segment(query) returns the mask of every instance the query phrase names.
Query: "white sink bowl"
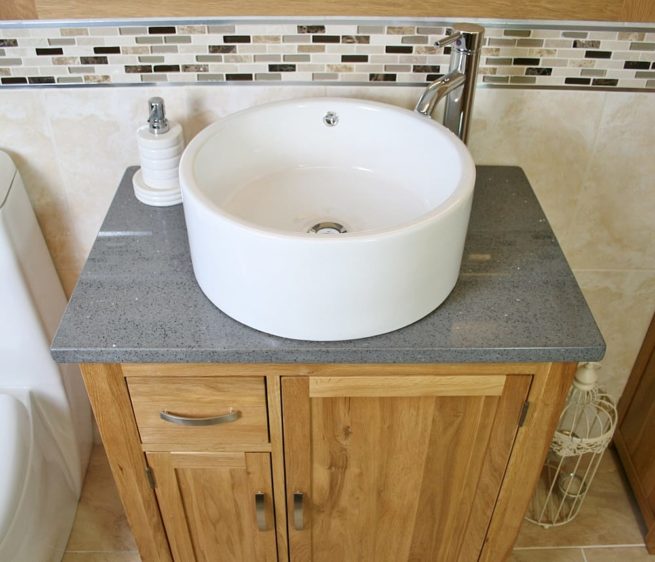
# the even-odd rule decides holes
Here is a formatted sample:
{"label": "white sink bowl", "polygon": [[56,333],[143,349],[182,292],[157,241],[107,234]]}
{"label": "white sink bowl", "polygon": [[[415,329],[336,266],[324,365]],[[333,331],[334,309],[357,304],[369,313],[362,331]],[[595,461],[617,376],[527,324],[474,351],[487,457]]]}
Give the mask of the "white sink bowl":
{"label": "white sink bowl", "polygon": [[[353,99],[319,98],[294,100],[258,106],[223,118],[200,132],[187,146],[180,163],[180,178],[194,274],[208,298],[227,315],[257,330],[288,338],[325,341],[361,338],[389,332],[413,323],[438,307],[452,290],[458,277],[473,193],[475,166],[464,144],[443,126],[417,113],[389,105]],[[336,114],[337,125],[326,124],[326,114]],[[310,230],[316,225],[323,227],[318,233]]]}

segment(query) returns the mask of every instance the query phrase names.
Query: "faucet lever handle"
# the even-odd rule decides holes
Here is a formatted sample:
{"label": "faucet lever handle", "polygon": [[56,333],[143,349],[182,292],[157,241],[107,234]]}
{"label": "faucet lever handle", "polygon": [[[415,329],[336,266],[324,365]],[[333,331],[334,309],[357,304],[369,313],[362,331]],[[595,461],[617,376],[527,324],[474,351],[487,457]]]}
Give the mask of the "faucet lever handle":
{"label": "faucet lever handle", "polygon": [[442,48],[447,46],[457,41],[462,37],[462,33],[459,31],[449,30],[450,32],[449,34],[440,39],[435,42],[435,47]]}

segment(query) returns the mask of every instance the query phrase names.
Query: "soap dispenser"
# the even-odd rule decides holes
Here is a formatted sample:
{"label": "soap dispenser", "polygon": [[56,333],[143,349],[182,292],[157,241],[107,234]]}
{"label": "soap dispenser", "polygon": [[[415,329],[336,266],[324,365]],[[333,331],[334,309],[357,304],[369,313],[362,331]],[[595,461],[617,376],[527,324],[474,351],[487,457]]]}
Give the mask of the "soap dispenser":
{"label": "soap dispenser", "polygon": [[164,100],[160,97],[153,97],[148,100],[149,113],[148,122],[137,130],[137,141],[141,165],[141,169],[137,171],[133,177],[133,184],[135,196],[143,203],[155,206],[166,206],[178,204],[182,201],[179,179],[179,163],[184,147],[183,131],[181,125],[168,120],[165,113]]}

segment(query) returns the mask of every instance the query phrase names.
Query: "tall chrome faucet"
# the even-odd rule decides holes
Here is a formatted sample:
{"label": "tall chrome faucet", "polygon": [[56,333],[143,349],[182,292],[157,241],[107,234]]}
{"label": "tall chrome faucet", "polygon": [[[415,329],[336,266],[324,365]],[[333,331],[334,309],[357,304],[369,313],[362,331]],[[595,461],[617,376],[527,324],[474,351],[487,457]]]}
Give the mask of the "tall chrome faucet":
{"label": "tall chrome faucet", "polygon": [[451,45],[451,53],[449,73],[431,82],[422,94],[414,110],[424,115],[431,117],[436,105],[445,96],[446,102],[443,120],[443,124],[460,138],[463,142],[467,142],[474,97],[480,52],[484,35],[484,27],[469,23],[461,23],[451,27],[449,34],[435,43],[438,48]]}

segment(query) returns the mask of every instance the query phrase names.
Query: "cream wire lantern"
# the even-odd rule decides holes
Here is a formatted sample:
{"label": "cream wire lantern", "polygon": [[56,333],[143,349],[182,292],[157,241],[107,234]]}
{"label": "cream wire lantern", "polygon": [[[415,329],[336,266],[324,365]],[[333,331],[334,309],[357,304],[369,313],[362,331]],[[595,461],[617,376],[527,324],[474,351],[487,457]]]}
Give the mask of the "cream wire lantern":
{"label": "cream wire lantern", "polygon": [[556,431],[554,435],[546,461],[526,516],[526,520],[546,528],[565,524],[569,522],[578,514],[598,467],[603,454],[610,443],[617,423],[617,412],[613,400],[597,386],[597,372],[600,367],[599,363],[583,363],[578,368]]}

